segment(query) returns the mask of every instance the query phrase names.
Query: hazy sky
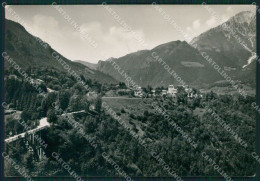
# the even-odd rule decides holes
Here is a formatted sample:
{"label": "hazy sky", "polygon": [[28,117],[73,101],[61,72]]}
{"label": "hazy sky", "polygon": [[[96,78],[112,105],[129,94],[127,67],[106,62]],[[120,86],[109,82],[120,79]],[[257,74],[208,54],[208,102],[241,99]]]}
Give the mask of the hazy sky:
{"label": "hazy sky", "polygon": [[[11,7],[24,21],[26,25],[26,29],[31,28],[36,36],[40,37],[44,41],[51,45],[57,51],[70,60],[82,60],[94,63],[103,58],[101,54],[105,54],[106,58],[123,56],[129,53],[144,49],[144,48],[129,32],[124,29],[106,9],[99,5],[65,5],[61,6],[72,19],[97,43],[97,48],[93,48],[87,40],[82,39],[81,35],[64,17],[64,16],[51,6],[43,5],[12,5]],[[150,5],[109,5],[131,29],[141,36],[144,41],[147,45],[147,49],[151,49],[160,44],[177,40],[184,40],[184,37],[171,25],[164,20],[162,15]],[[193,37],[219,24],[203,6],[199,5],[162,5],[162,7],[167,13],[179,26]],[[252,5],[211,5],[210,7],[224,20],[228,20],[229,18],[242,11],[254,10]],[[6,18],[17,22],[16,18],[6,11]]]}

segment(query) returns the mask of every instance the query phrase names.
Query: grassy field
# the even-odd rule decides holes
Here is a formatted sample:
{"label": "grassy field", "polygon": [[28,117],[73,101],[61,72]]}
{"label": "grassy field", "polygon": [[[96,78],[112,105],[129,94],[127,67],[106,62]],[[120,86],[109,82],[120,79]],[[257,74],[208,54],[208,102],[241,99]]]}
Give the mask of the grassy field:
{"label": "grassy field", "polygon": [[137,98],[117,97],[103,97],[101,101],[106,102],[109,107],[115,111],[122,121],[123,121],[129,126],[133,129],[137,129],[136,133],[142,138],[145,134],[145,130],[147,126],[147,124],[139,120],[138,120],[137,116],[143,116],[146,110],[151,113],[152,112],[154,113],[155,111],[152,106],[152,101],[154,100],[149,98],[145,99]]}
{"label": "grassy field", "polygon": [[154,110],[151,105],[153,100],[149,98],[144,99],[138,98],[117,97],[104,97],[103,96],[102,101],[107,103],[116,113],[121,113],[121,110],[124,109],[126,113],[130,113],[141,116],[144,112],[146,110],[149,112],[154,112]]}

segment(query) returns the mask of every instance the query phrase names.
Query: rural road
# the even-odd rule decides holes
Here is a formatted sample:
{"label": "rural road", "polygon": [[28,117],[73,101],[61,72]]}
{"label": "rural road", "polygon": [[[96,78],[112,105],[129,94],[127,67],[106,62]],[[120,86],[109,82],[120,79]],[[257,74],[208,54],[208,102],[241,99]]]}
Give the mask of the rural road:
{"label": "rural road", "polygon": [[[51,124],[47,122],[47,118],[45,117],[39,120],[40,124],[35,128],[31,130],[27,131],[28,134],[36,132],[46,128],[47,127],[51,126],[49,125]],[[22,132],[24,133],[21,133],[17,135],[11,137],[7,139],[4,140],[6,141],[4,142],[9,143],[23,137],[25,137],[26,132]]]}

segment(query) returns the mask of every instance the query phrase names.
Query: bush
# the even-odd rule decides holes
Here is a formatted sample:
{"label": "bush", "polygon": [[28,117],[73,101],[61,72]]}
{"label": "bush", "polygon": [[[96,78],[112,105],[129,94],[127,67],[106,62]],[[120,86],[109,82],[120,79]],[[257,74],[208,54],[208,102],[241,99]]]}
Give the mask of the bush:
{"label": "bush", "polygon": [[147,117],[143,117],[142,121],[145,122],[148,120]]}
{"label": "bush", "polygon": [[144,116],[149,116],[149,113],[146,109],[144,112]]}
{"label": "bush", "polygon": [[54,110],[53,109],[49,109],[47,113],[47,121],[51,123],[56,123],[58,119],[56,115]]}
{"label": "bush", "polygon": [[126,113],[126,112],[123,107],[121,110],[121,113]]}
{"label": "bush", "polygon": [[24,110],[21,114],[21,118],[25,121],[32,119],[31,118],[31,113],[33,112],[26,110]]}
{"label": "bush", "polygon": [[130,118],[135,119],[136,119],[136,116],[135,115],[131,113],[130,116]]}
{"label": "bush", "polygon": [[137,119],[141,121],[142,119],[142,117],[141,116],[137,116]]}

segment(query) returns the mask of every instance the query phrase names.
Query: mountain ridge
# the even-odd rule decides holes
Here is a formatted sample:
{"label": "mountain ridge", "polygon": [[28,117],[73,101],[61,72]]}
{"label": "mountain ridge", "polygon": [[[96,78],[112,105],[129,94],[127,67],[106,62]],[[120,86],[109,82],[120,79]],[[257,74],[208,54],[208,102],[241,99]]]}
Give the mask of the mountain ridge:
{"label": "mountain ridge", "polygon": [[[126,72],[127,72],[138,85],[145,86],[150,85],[154,87],[159,86],[167,86],[170,84],[178,85],[178,82],[168,73],[164,69],[162,65],[158,64],[151,55],[155,51],[159,57],[179,75],[186,82],[191,85],[196,85],[200,86],[205,84],[209,84],[223,79],[217,71],[201,56],[200,52],[185,41],[176,40],[159,45],[150,50],[144,50],[142,54],[140,55],[135,52],[129,54],[118,58],[112,59]],[[255,81],[254,73],[257,69],[253,66],[248,66],[250,62],[254,62],[252,55],[252,52],[241,45],[238,40],[227,32],[227,30],[223,29],[221,24],[199,35],[192,40],[194,42],[199,46],[201,51],[206,52],[223,70],[226,66],[233,69],[227,73],[234,79],[240,78],[244,82],[248,81],[253,82]],[[256,28],[255,15],[250,12],[240,12],[223,23],[231,27],[246,44],[251,45],[253,51],[255,48],[255,40],[253,40],[256,36]],[[103,61],[99,61],[97,69],[110,75],[121,81],[127,81],[118,73],[117,73],[109,62]],[[248,40],[248,36],[252,38],[253,44]],[[242,32],[248,32],[248,34],[239,34]],[[240,22],[247,21],[246,25]],[[241,16],[251,17],[249,18],[239,17]],[[245,64],[248,67],[245,69]]]}
{"label": "mountain ridge", "polygon": [[[58,62],[52,54],[54,53],[60,58],[73,70],[78,74],[90,79],[96,80],[100,82],[116,83],[117,81],[112,77],[97,70],[93,70],[88,67],[77,62],[73,62],[62,55],[55,50],[47,43],[37,37],[32,35],[20,24],[11,20],[6,19],[5,24],[5,35],[6,51],[20,67],[25,69],[30,66],[35,67],[52,67],[64,72],[66,72],[62,64]],[[5,69],[8,69],[12,66],[5,60]]]}

